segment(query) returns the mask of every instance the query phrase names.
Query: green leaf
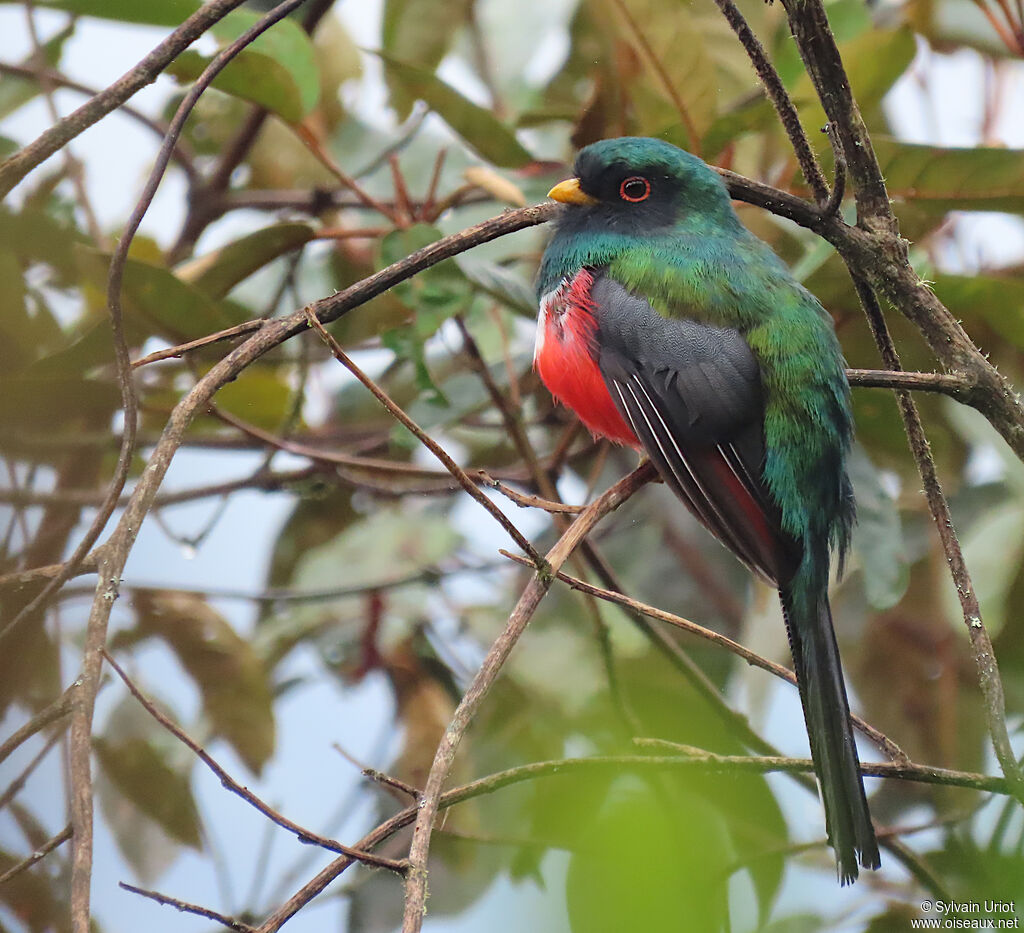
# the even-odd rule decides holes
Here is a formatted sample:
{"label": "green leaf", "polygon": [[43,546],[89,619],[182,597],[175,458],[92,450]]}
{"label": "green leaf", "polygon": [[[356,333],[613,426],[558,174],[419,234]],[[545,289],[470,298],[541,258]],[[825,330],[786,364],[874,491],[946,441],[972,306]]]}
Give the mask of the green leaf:
{"label": "green leaf", "polygon": [[[288,122],[297,123],[317,105],[320,92],[320,78],[312,41],[301,27],[291,20],[285,19],[275,24],[237,55],[220,73],[213,82],[213,86],[227,93],[267,108]],[[223,45],[227,45],[261,18],[250,10],[236,10],[213,26],[211,31]],[[186,50],[166,70],[181,81],[196,80],[214,56],[204,56],[194,50]]]}
{"label": "green leaf", "polygon": [[[665,3],[660,0],[623,0],[612,5],[622,42],[631,46],[644,79],[634,81],[622,90],[630,99],[638,125],[663,135],[671,135],[685,129],[679,141],[692,149],[695,143],[688,135],[691,124],[700,139],[716,115],[719,80],[719,73],[711,56],[706,39],[708,25],[692,13],[689,5]],[[634,33],[634,26],[640,31],[643,41]]]}
{"label": "green leaf", "polygon": [[[136,325],[147,323],[163,336],[175,340],[193,339],[225,328],[239,322],[239,316],[229,312],[229,306],[212,301],[203,291],[184,282],[168,269],[130,258],[126,263],[123,281],[122,300],[126,317],[135,319]],[[91,248],[81,247],[76,251],[86,277],[101,294],[105,294],[110,255]]]}
{"label": "green leaf", "polygon": [[294,392],[278,370],[264,367],[250,367],[240,377],[219,389],[216,396],[217,405],[245,420],[269,430],[277,429],[288,414]]}
{"label": "green leaf", "polygon": [[138,592],[134,599],[140,633],[163,637],[200,690],[204,711],[214,731],[228,741],[249,768],[256,774],[274,751],[275,729],[270,680],[264,665],[249,643],[240,637],[224,618],[199,597],[192,594],[172,591]]}
{"label": "green leaf", "polygon": [[430,72],[402,61],[382,52],[380,56],[389,79],[398,83],[411,98],[422,100],[449,125],[456,134],[481,157],[495,165],[508,168],[519,168],[531,162],[533,157],[517,140],[513,131],[495,117],[491,111],[475,104]]}
{"label": "green leaf", "polygon": [[[471,0],[385,0],[382,23],[382,49],[388,55],[430,73],[434,71],[451,47],[453,41],[466,21],[472,5]],[[406,120],[416,97],[401,81],[388,72],[385,76],[389,87],[392,104],[400,120]]]}
{"label": "green leaf", "polygon": [[874,136],[872,142],[892,199],[905,201],[912,209],[944,212],[952,210],[981,211],[1024,212],[1024,151],[1001,148],[951,148],[907,143],[883,136]]}
{"label": "green leaf", "polygon": [[1013,276],[999,276],[991,275],[965,276],[940,274],[933,277],[932,287],[936,294],[956,318],[967,321],[978,315],[997,333],[1019,348],[1024,348],[1024,278]]}
{"label": "green leaf", "polygon": [[240,282],[278,257],[294,250],[308,242],[313,236],[313,228],[307,223],[284,223],[270,226],[250,234],[177,267],[174,272],[181,280],[194,286],[213,299],[223,298]]}
{"label": "green leaf", "polygon": [[656,782],[624,777],[615,782],[593,812],[578,815],[585,828],[569,863],[566,892],[571,929],[576,933],[620,933],[624,930],[678,930],[679,918],[685,916],[685,929],[712,931],[721,929],[727,910],[727,883],[729,863],[734,856],[724,821],[709,801],[685,787],[684,782],[666,779],[670,792]]}
{"label": "green leaf", "polygon": [[36,0],[35,6],[63,10],[76,14],[131,23],[172,27],[178,25],[198,10],[201,4],[198,0],[147,0],[143,3],[133,0]]}
{"label": "green leaf", "polygon": [[137,736],[127,737],[94,737],[93,746],[104,773],[123,795],[154,821],[169,835],[176,840],[197,849],[201,847],[199,816],[192,794],[188,775],[172,768],[165,751],[143,738]]}
{"label": "green leaf", "polygon": [[30,369],[19,373],[5,374],[0,399],[0,428],[37,429],[43,424],[50,432],[70,424],[99,424],[120,407],[120,393],[115,383],[93,379],[83,379],[80,374],[53,375],[40,373]]}

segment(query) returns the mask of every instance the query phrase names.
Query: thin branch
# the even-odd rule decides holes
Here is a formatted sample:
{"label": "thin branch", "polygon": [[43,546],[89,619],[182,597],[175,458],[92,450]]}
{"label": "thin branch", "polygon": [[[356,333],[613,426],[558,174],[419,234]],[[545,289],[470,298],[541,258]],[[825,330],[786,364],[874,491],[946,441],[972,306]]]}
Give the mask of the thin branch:
{"label": "thin branch", "polygon": [[[741,658],[752,666],[757,667],[795,686],[797,682],[795,674],[787,668],[750,650],[743,645],[719,633],[684,618],[631,598],[619,592],[595,586],[559,570],[555,576],[572,588],[623,607],[633,612],[667,623],[727,650]],[[910,765],[910,759],[895,742],[858,716],[851,713],[851,722],[892,761]],[[525,563],[519,556],[502,551],[503,555],[519,563]]]}
{"label": "thin branch", "polygon": [[858,215],[858,224],[874,231],[895,235],[897,227],[882,174],[867,130],[855,99],[821,0],[782,0],[796,44],[828,118],[834,128],[853,181]]}
{"label": "thin branch", "polygon": [[781,79],[760,42],[733,0],[714,0],[744,48],[781,123],[790,140],[803,174],[819,205],[830,203],[829,188],[802,126],[796,109]]}
{"label": "thin branch", "polygon": [[132,695],[159,724],[193,752],[214,774],[225,789],[238,796],[273,822],[292,833],[302,842],[314,844],[328,850],[345,855],[373,866],[388,869],[404,876],[406,869],[405,863],[385,858],[345,846],[332,839],[328,839],[293,822],[268,805],[247,788],[237,783],[217,761],[149,700],[108,652],[103,649],[102,656],[119,676]]}
{"label": "thin branch", "polygon": [[164,906],[171,906],[181,912],[193,914],[218,923],[227,928],[233,930],[237,933],[253,933],[255,928],[243,922],[215,911],[154,891],[135,886],[125,882],[119,882],[119,887],[130,892],[155,901]]}
{"label": "thin branch", "polygon": [[59,698],[31,718],[0,745],[0,764],[24,742],[54,722],[70,713],[72,707],[74,695],[77,686],[72,683]]}
{"label": "thin branch", "polygon": [[[545,470],[523,424],[521,411],[497,384],[475,340],[461,315],[456,315],[454,319],[462,337],[464,346],[472,367],[484,385],[493,403],[497,407],[514,446],[526,466],[535,486],[544,498],[522,497],[529,501],[517,503],[545,508],[553,517],[555,528],[560,535],[568,528],[568,519],[552,474]],[[620,714],[627,730],[632,731],[636,724],[620,688],[613,655],[610,632],[597,604],[592,597],[586,596],[584,606],[595,633],[615,710]],[[580,555],[574,554],[570,559],[581,574],[586,571]],[[505,488],[498,488],[504,495],[514,501],[519,494]],[[585,555],[589,544],[585,542],[583,550]],[[581,509],[573,508],[577,514]]]}
{"label": "thin branch", "polygon": [[831,219],[839,215],[846,189],[847,173],[847,167],[841,144],[834,124],[829,123],[821,130],[828,136],[834,155],[834,184],[826,202],[821,207],[822,216],[826,219]]}
{"label": "thin branch", "polygon": [[[896,397],[912,453],[920,475],[929,509],[937,529],[961,606],[971,645],[985,706],[989,734],[1003,773],[1014,788],[1015,795],[1024,802],[1024,778],[1010,742],[1005,719],[1005,697],[992,644],[981,617],[978,599],[967,568],[916,405],[909,391],[898,389]],[[860,277],[854,276],[853,281],[884,364],[891,371],[900,371],[900,360],[874,292]]]}
{"label": "thin branch", "polygon": [[848,369],[846,373],[850,386],[857,388],[878,388],[932,392],[944,394],[966,403],[973,386],[971,382],[959,373],[933,373],[862,369]]}
{"label": "thin branch", "polygon": [[186,353],[220,342],[247,335],[259,329],[264,323],[264,319],[254,319],[234,326],[181,344],[153,352],[142,358],[132,361],[130,365],[133,369],[163,360],[180,358]]}
{"label": "thin branch", "polygon": [[82,132],[119,107],[139,90],[152,82],[167,65],[208,29],[244,0],[212,0],[201,7],[136,65],[103,91],[48,129],[33,142],[0,164],[0,201],[4,198],[22,178]]}
{"label": "thin branch", "polygon": [[510,616],[505,629],[493,644],[457,708],[436,751],[419,804],[409,855],[409,872],[406,883],[403,933],[416,933],[421,927],[426,901],[427,859],[433,827],[443,786],[464,733],[540,602],[548,591],[556,573],[601,518],[617,508],[655,475],[650,462],[646,462],[610,488],[582,512],[546,556],[543,567],[534,574]]}
{"label": "thin branch", "polygon": [[311,309],[308,314],[310,325],[316,329],[335,357],[344,366],[376,397],[392,416],[416,437],[442,464],[451,474],[465,491],[489,512],[538,568],[545,567],[544,560],[528,540],[494,502],[485,495],[474,480],[430,437],[371,379],[350,359],[332,335],[327,332]]}
{"label": "thin branch", "polygon": [[331,745],[338,753],[359,770],[363,777],[386,788],[393,794],[401,799],[411,798],[415,801],[419,800],[422,795],[420,789],[397,778],[366,765],[352,755],[338,743],[336,742]]}
{"label": "thin branch", "polygon": [[568,504],[561,502],[521,493],[497,479],[491,476],[485,470],[475,471],[482,484],[497,491],[521,508],[537,508],[550,513],[569,514],[578,514],[586,508],[585,506]]}
{"label": "thin branch", "polygon": [[4,809],[21,790],[35,769],[61,738],[62,730],[58,730],[49,736],[43,746],[0,795],[0,810]]}
{"label": "thin branch", "polygon": [[[709,770],[713,772],[736,770],[756,773],[784,772],[809,774],[814,771],[811,760],[780,757],[714,756],[699,749],[689,749],[696,754],[663,756],[604,756],[536,762],[489,775],[443,793],[438,800],[438,809],[443,810],[470,799],[490,794],[509,786],[549,776],[598,772],[649,771]],[[1010,793],[1005,779],[973,773],[914,765],[909,767],[893,763],[861,763],[862,774],[893,780],[903,780],[939,786],[952,786],[1006,795]],[[258,933],[274,933],[350,866],[351,860],[339,858],[327,866],[268,917],[258,928]],[[414,805],[406,808],[375,827],[356,844],[364,849],[374,848],[416,820],[420,806]]]}
{"label": "thin branch", "polygon": [[61,845],[72,837],[72,827],[70,822],[62,831],[48,840],[25,858],[0,875],[0,886],[27,869],[32,867]]}
{"label": "thin branch", "polygon": [[[107,248],[107,243],[90,200],[85,184],[82,162],[73,154],[70,145],[65,147],[62,155],[66,173],[75,192],[75,202],[81,211],[94,246],[101,249]],[[28,32],[32,47],[32,57],[38,60],[46,60],[36,24],[35,7],[34,0],[25,0],[25,13]],[[43,76],[39,81],[50,119],[54,126],[61,121],[54,95],[54,85]]]}
{"label": "thin branch", "polygon": [[[54,86],[73,91],[91,98],[101,93],[94,88],[82,84],[53,69],[0,62],[0,75],[4,74],[35,81],[40,83],[47,82]],[[126,104],[122,104],[116,111],[130,118],[162,138],[167,130],[167,125]],[[188,179],[192,182],[198,176],[194,164],[194,153],[185,141],[179,140],[172,154],[172,158],[179,164]]]}

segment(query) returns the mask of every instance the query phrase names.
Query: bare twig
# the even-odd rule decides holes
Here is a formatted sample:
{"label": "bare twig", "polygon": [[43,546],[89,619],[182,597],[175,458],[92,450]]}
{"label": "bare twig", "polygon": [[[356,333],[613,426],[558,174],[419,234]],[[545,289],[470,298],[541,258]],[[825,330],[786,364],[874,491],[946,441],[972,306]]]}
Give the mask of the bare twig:
{"label": "bare twig", "polygon": [[65,716],[71,711],[76,685],[72,684],[60,697],[31,718],[0,745],[0,763],[29,738],[46,728],[50,724]]}
{"label": "bare twig", "polygon": [[403,874],[407,871],[405,863],[385,858],[345,846],[298,825],[285,817],[231,777],[218,762],[148,699],[109,653],[104,650],[102,654],[107,663],[113,668],[133,696],[158,723],[193,752],[214,774],[225,788],[238,796],[276,824],[292,833],[303,843],[310,843],[372,865]]}
{"label": "bare twig", "polygon": [[[130,468],[137,427],[137,398],[131,376],[130,360],[123,329],[120,292],[128,250],[169,162],[171,150],[197,100],[218,74],[241,50],[306,0],[284,0],[215,55],[179,105],[144,190],[115,249],[108,278],[107,300],[114,339],[118,378],[124,406],[124,431],[116,472],[103,506],[61,573],[41,591],[12,623],[27,617],[30,609],[40,605],[74,573],[77,563],[86,556],[114,510]],[[102,559],[98,591],[87,626],[80,679],[81,685],[72,710],[69,759],[72,822],[71,915],[73,933],[88,933],[90,922],[90,891],[92,868],[92,818],[91,739],[94,702],[99,685],[110,605],[116,597],[119,573],[107,572]],[[203,9],[217,6],[216,1]],[[109,604],[103,610],[101,600]]]}
{"label": "bare twig", "polygon": [[492,477],[486,471],[480,470],[476,472],[482,484],[497,491],[520,507],[525,508],[538,508],[550,513],[571,514],[577,514],[584,510],[586,506],[574,505],[521,493],[502,482]]}
{"label": "bare twig", "polygon": [[[780,757],[715,756],[698,749],[674,746],[694,754],[662,756],[601,756],[538,762],[513,768],[487,776],[443,793],[438,800],[438,809],[443,810],[470,799],[496,792],[502,788],[552,775],[581,774],[598,772],[707,770],[714,771],[729,771],[733,769],[755,773],[783,772],[793,774],[809,774],[814,771],[811,760]],[[1009,794],[1006,780],[974,773],[915,765],[909,767],[896,763],[861,763],[863,775],[942,786],[951,786],[1000,794]],[[313,899],[352,864],[351,860],[340,857],[323,869],[258,927],[258,933],[274,933],[299,910]],[[376,827],[356,844],[364,849],[372,849],[415,821],[420,807],[414,804],[394,815]]]}
{"label": "bare twig", "polygon": [[970,381],[958,373],[931,373],[861,369],[847,369],[847,377],[851,387],[872,388],[883,388],[897,390],[910,390],[940,393],[965,402],[972,388]]}
{"label": "bare twig", "polygon": [[817,201],[821,206],[829,202],[829,189],[815,155],[801,124],[795,106],[763,47],[733,0],[714,0],[744,48],[780,121],[790,140],[803,174]]}
{"label": "bare twig", "polygon": [[[70,146],[66,146],[62,154],[66,173],[74,189],[76,204],[81,211],[92,242],[98,248],[105,248],[107,244],[86,188],[82,163],[73,153]],[[32,56],[41,61],[45,59],[36,24],[34,0],[26,0],[25,12],[28,31],[32,46]],[[60,123],[60,116],[54,96],[54,85],[46,76],[40,76],[39,81],[52,125]]]}
{"label": "bare twig", "polygon": [[[756,653],[726,636],[684,618],[631,598],[619,592],[595,586],[558,570],[556,577],[572,588],[618,605],[653,619],[667,623],[727,650],[741,658],[752,666],[757,667],[795,686],[797,682],[795,674],[787,668]],[[895,742],[858,716],[851,713],[851,720],[856,728],[877,746],[890,760],[904,764],[910,764],[910,759]],[[519,563],[525,563],[519,556],[502,551],[503,555]]]}
{"label": "bare twig", "polygon": [[47,130],[33,142],[0,164],[0,201],[27,174],[83,131],[117,108],[143,87],[150,83],[175,58],[196,39],[233,9],[241,4],[244,0],[211,0],[198,10],[136,65],[110,86]]}
{"label": "bare twig", "polygon": [[431,438],[371,379],[353,362],[310,310],[308,314],[310,325],[316,329],[335,357],[340,362],[376,397],[392,416],[411,432],[442,464],[451,474],[465,491],[489,512],[538,568],[544,567],[544,560],[529,541],[509,519],[479,488],[472,478]]}
{"label": "bare twig", "polygon": [[239,933],[253,933],[255,928],[241,921],[204,907],[197,905],[154,891],[135,886],[125,882],[119,882],[119,887],[130,892],[155,901],[161,905],[174,907],[178,911],[195,915],[211,920]]}
{"label": "bare twig", "polygon": [[846,162],[838,135],[833,124],[829,123],[822,130],[828,137],[833,150],[834,158],[834,183],[827,201],[821,205],[821,211],[823,218],[828,219],[836,217],[839,213],[846,190],[847,170]]}
{"label": "bare twig", "polygon": [[418,788],[399,779],[369,766],[358,760],[339,744],[336,742],[331,745],[338,753],[359,770],[363,777],[382,786],[403,799],[408,797],[418,801],[422,793]]}
{"label": "bare twig", "polygon": [[544,565],[531,579],[510,616],[505,629],[492,646],[457,708],[437,749],[420,801],[409,856],[409,873],[406,884],[403,933],[414,933],[421,928],[426,899],[426,865],[432,831],[444,782],[447,777],[462,736],[540,602],[551,586],[553,576],[600,519],[617,508],[639,488],[654,477],[654,468],[646,462],[603,494],[582,512],[546,556]]}
{"label": "bare twig", "polygon": [[59,729],[49,736],[43,746],[22,770],[0,794],[0,810],[4,809],[21,790],[34,770],[61,738],[61,732]]}
{"label": "bare twig", "polygon": [[0,886],[40,861],[50,853],[72,837],[72,827],[70,822],[62,831],[48,840],[25,858],[0,875]]}

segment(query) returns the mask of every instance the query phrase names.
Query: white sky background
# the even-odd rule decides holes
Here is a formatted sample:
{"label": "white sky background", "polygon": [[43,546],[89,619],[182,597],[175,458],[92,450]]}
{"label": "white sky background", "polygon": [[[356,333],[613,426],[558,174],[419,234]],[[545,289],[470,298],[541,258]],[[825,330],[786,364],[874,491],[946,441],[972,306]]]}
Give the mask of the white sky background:
{"label": "white sky background", "polygon": [[[390,691],[374,676],[358,689],[344,691],[322,677],[277,705],[279,749],[262,777],[254,782],[221,742],[216,749],[219,760],[236,776],[299,822],[319,829],[326,800],[329,810],[357,787],[359,775],[330,748],[335,740],[371,765],[382,766],[380,736],[390,722]],[[270,547],[292,504],[286,497],[244,492],[235,496],[197,557],[171,539],[151,520],[146,522],[126,572],[126,581],[174,586],[226,585],[255,592],[262,588]],[[910,141],[954,145],[976,145],[980,131],[982,66],[974,53],[939,56],[922,50],[917,65],[928,77],[923,84],[906,75],[886,101],[902,135]],[[184,854],[154,885],[163,892],[229,912],[246,897],[264,831],[263,821],[197,766],[195,784],[202,814],[228,855],[237,903],[224,903],[206,857]],[[158,141],[131,119],[113,116],[73,141],[72,148],[88,167],[88,186],[102,226],[108,230],[125,219],[137,197]],[[142,929],[155,933],[187,933],[211,928],[208,922],[157,906],[117,889],[117,881],[133,878],[99,819],[94,880],[95,912],[105,932]],[[99,89],[116,79],[167,33],[162,30],[85,20],[67,46],[62,67],[68,75]],[[973,214],[959,220],[960,248],[947,257],[951,272],[1018,261],[1024,254],[1024,227],[1018,218]],[[508,886],[501,883],[461,919],[430,923],[438,933],[529,929],[529,883],[515,892],[515,910],[509,910]],[[180,452],[166,481],[169,489],[243,475],[259,461],[248,454]],[[138,653],[148,683],[159,683],[187,722],[199,703],[166,651],[156,644]],[[183,220],[184,184],[173,168],[164,180],[142,230],[167,246]],[[371,124],[391,125],[376,58],[366,56],[367,79],[346,91],[346,103]],[[378,47],[381,0],[352,0],[335,8],[359,46]],[[1024,69],[1016,62],[997,136],[1004,145],[1024,148]],[[30,50],[21,6],[0,5],[0,60],[19,61]],[[38,100],[4,121],[0,131],[25,143],[51,123],[44,105]],[[345,901],[332,899],[302,911],[287,927],[296,933],[338,927]],[[53,807],[59,782],[59,756],[54,755],[21,796],[31,807]],[[564,29],[544,32],[527,67],[535,75],[556,68],[568,45]],[[799,754],[805,742],[799,712],[789,716],[770,716],[767,739]],[[204,502],[167,511],[166,520],[177,532],[202,528],[214,505]],[[281,832],[272,850],[270,882],[305,849]],[[171,82],[162,79],[133,98],[132,105],[151,113],[159,112]],[[553,21],[566,22],[572,0],[529,5],[538,15],[538,34]],[[447,62],[441,74],[473,98],[483,91],[459,63]],[[252,613],[245,603],[217,604],[240,629],[251,625]],[[0,839],[5,847],[21,852],[25,844],[7,817],[0,814]],[[315,672],[320,662],[299,650],[288,662],[287,673]],[[369,819],[364,804],[336,837],[350,842]],[[791,872],[785,895],[789,905],[807,903],[798,872]],[[64,15],[41,10],[37,18],[44,37],[64,23]],[[118,687],[105,690],[97,713],[101,719],[124,693]],[[64,114],[85,98],[63,91],[56,97]],[[818,826],[821,814],[791,810],[797,821]],[[835,893],[856,910],[859,894],[848,890]],[[53,812],[49,830],[58,832],[65,817]],[[530,899],[535,910],[544,897],[536,892]],[[545,905],[559,900],[556,884]],[[810,806],[805,794],[793,806]]]}

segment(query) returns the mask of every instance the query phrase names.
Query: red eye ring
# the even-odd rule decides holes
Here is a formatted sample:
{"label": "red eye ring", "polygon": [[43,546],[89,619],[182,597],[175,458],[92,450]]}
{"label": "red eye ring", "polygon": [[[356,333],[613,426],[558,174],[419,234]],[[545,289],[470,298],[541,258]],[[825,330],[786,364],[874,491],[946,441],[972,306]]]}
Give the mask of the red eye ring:
{"label": "red eye ring", "polygon": [[651,190],[651,184],[647,179],[641,176],[631,176],[622,181],[619,192],[621,199],[633,203],[641,202],[645,200],[650,196]]}

